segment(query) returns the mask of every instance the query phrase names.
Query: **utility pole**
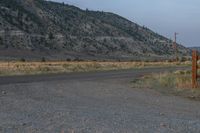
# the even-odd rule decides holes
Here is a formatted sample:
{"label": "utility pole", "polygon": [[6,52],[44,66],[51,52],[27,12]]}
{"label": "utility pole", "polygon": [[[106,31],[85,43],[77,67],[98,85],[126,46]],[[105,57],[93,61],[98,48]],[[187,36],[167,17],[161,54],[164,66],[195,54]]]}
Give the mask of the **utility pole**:
{"label": "utility pole", "polygon": [[177,42],[177,37],[178,33],[176,31],[174,34],[174,41],[173,45],[175,52],[175,57],[176,59],[174,60],[178,61],[178,52],[177,45],[176,40]]}

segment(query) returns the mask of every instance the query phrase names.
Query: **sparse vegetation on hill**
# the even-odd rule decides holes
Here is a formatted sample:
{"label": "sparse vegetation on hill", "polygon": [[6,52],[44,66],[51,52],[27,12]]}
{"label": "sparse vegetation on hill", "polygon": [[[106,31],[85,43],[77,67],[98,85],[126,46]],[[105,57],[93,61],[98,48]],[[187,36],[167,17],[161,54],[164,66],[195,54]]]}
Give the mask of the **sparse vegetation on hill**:
{"label": "sparse vegetation on hill", "polygon": [[[18,57],[18,55],[11,52],[9,54],[9,50],[24,50],[29,51],[29,53],[39,52],[44,53],[45,56],[49,58],[68,58],[72,59],[78,56],[82,59],[96,59],[127,60],[162,59],[171,58],[174,53],[172,46],[172,41],[158,34],[143,26],[141,26],[122,17],[112,13],[95,11],[83,10],[76,7],[61,3],[58,3],[41,0],[0,0],[0,42],[1,46],[0,49],[2,53],[7,49],[6,57]],[[178,44],[179,54],[181,56],[189,56],[190,50]],[[20,55],[27,55],[22,51]]]}

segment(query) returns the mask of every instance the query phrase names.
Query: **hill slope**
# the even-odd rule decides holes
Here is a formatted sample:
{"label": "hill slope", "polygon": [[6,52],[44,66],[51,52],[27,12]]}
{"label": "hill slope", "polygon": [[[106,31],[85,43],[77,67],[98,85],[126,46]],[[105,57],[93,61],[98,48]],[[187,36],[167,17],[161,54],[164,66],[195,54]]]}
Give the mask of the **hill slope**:
{"label": "hill slope", "polygon": [[[145,27],[142,27],[124,18],[114,14],[105,12],[85,11],[73,6],[53,2],[49,2],[42,0],[0,0],[0,57],[5,59],[5,57],[12,57],[17,58],[26,56],[26,58],[37,58],[45,57],[53,59],[65,59],[69,58],[92,59],[124,59],[128,60],[133,59],[145,59],[168,58],[175,53],[173,49],[171,40],[157,34]],[[181,56],[189,54],[190,50],[180,45],[178,45],[179,53]]]}

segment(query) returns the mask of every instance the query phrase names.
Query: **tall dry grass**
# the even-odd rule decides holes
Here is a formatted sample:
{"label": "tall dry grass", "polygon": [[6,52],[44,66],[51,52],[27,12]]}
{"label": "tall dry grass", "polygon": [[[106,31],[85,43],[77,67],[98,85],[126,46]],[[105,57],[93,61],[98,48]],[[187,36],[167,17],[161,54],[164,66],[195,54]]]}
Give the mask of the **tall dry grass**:
{"label": "tall dry grass", "polygon": [[172,94],[189,98],[191,99],[200,100],[200,85],[199,88],[195,89],[192,88],[192,74],[190,70],[186,70],[184,71],[167,72],[165,73],[153,74],[144,76],[141,78],[134,81],[134,87],[137,88],[147,88],[154,89],[162,93],[167,94]]}
{"label": "tall dry grass", "polygon": [[97,62],[93,61],[77,62],[70,62],[64,61],[56,62],[23,62],[17,61],[19,62],[0,62],[0,75],[18,75],[33,74],[50,73],[54,73],[73,72],[78,72],[97,71],[110,70],[127,69],[136,68],[153,67],[169,66],[187,65],[191,63],[189,62],[180,63],[166,62]]}

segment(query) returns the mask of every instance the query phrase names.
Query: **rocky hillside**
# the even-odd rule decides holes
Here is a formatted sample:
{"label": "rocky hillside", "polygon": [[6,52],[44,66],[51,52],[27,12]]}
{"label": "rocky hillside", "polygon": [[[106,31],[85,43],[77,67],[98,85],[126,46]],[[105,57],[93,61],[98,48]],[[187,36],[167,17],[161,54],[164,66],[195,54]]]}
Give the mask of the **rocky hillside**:
{"label": "rocky hillside", "polygon": [[[170,58],[174,53],[172,46],[172,41],[156,33],[145,27],[143,27],[124,18],[112,13],[94,11],[82,10],[76,7],[61,3],[49,2],[42,0],[0,0],[0,55],[1,59],[17,58],[38,59],[43,57],[51,59],[85,59],[102,60],[109,59],[114,60],[129,60],[152,59],[157,59]],[[185,56],[189,54],[190,50],[180,45],[178,47],[180,56]]]}

